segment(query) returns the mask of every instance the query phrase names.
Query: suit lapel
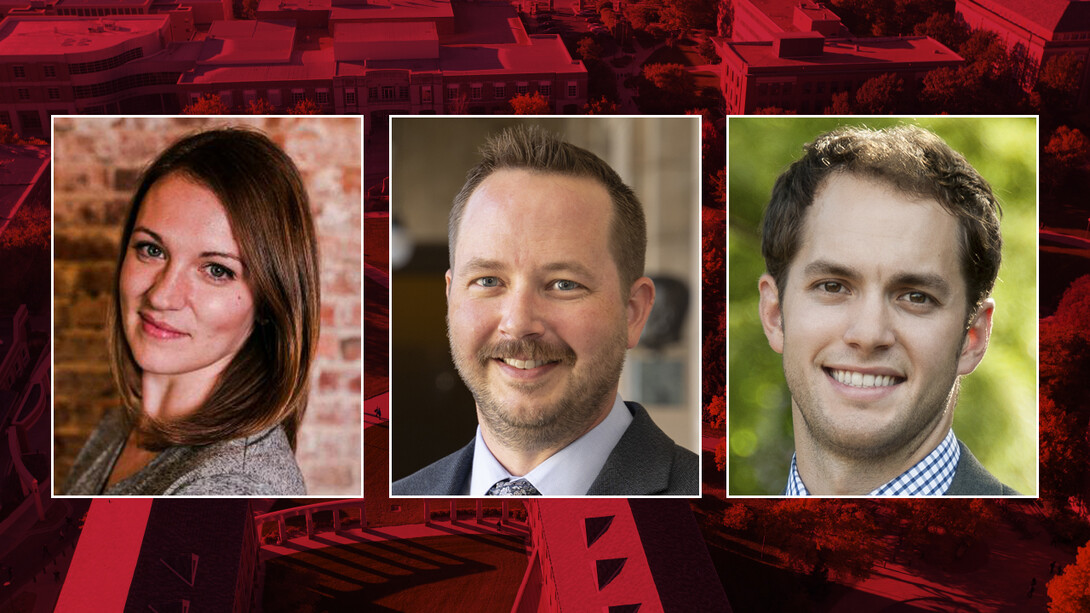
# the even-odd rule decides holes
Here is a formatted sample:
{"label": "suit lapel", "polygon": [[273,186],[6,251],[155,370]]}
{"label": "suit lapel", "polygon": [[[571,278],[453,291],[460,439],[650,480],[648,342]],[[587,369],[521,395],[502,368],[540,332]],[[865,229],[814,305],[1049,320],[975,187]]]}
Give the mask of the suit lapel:
{"label": "suit lapel", "polygon": [[633,420],[611,453],[602,469],[588,491],[588,495],[640,495],[661,493],[669,489],[673,452],[673,441],[658,428],[647,414],[645,409],[637,403],[625,402],[626,405],[633,414]]}

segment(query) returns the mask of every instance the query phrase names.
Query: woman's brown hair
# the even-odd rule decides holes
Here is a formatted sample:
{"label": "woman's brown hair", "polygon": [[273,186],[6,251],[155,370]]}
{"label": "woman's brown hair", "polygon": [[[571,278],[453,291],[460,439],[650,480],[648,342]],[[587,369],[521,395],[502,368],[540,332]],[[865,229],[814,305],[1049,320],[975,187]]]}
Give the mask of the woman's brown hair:
{"label": "woman's brown hair", "polygon": [[[284,151],[263,134],[250,129],[228,128],[205,131],[183,138],[167,148],[144,172],[132,199],[124,227],[108,320],[110,365],[130,424],[140,424],[143,445],[152,448],[180,445],[196,446],[251,435],[281,423],[293,448],[308,400],[310,367],[316,351],[319,330],[320,292],[318,249],[307,193],[297,168]],[[225,210],[247,270],[247,280],[254,297],[254,331],[221,374],[201,406],[185,418],[168,421],[149,418],[142,410],[141,373],[125,338],[120,315],[119,275],[140,207],[152,185],[169,175],[180,175],[212,191]]]}

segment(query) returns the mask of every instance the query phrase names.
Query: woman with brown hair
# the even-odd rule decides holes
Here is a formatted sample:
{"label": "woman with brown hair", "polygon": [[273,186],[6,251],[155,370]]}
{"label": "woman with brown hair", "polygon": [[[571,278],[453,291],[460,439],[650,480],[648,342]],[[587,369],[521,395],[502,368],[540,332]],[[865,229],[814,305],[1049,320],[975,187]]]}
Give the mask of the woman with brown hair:
{"label": "woman with brown hair", "polygon": [[142,175],[125,223],[107,326],[111,369],[122,399],[123,410],[107,413],[80,452],[62,491],[66,494],[153,495],[300,495],[306,491],[294,454],[296,434],[306,408],[310,366],[316,350],[319,326],[319,259],[308,197],[296,166],[284,152],[261,133],[244,129],[216,129],[186,137],[165,150]]}

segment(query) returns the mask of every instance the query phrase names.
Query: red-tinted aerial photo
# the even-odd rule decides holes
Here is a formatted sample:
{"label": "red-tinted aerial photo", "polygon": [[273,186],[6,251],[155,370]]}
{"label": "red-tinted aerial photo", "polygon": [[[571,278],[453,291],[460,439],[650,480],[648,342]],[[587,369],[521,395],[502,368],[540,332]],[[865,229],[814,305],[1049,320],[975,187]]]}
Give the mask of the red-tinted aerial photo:
{"label": "red-tinted aerial photo", "polygon": [[[1090,16],[1088,0],[0,0],[0,611],[467,612],[1090,611]],[[699,115],[699,223],[699,287],[675,283],[694,307],[679,328],[695,334],[701,357],[690,365],[674,340],[632,342],[619,394],[648,406],[700,402],[700,424],[690,427],[701,496],[584,497],[404,496],[391,492],[391,429],[400,428],[390,337],[403,292],[440,313],[414,331],[437,342],[439,370],[418,384],[470,423],[447,426],[459,441],[492,445],[486,425],[447,350],[459,330],[452,309],[447,227],[450,205],[481,144],[434,140],[434,149],[451,148],[459,185],[434,189],[439,215],[406,216],[391,155],[392,116],[504,116],[505,121],[561,125],[633,184],[624,151],[638,151],[664,169],[676,158],[629,134],[603,145],[574,116]],[[820,488],[804,395],[793,392],[805,360],[782,345],[793,332],[787,281],[765,275],[760,222],[774,181],[825,129],[917,125],[935,132],[989,181],[1002,210],[1003,254],[994,303],[969,299],[969,321],[954,352],[993,336],[980,372],[959,362],[935,421],[946,419],[962,393],[946,448],[1005,489],[960,490],[965,475],[947,474],[936,499],[905,493],[884,497]],[[187,252],[147,220],[139,186],[153,160],[214,199],[238,192],[261,204],[264,190],[204,177],[231,174],[163,154],[181,134],[218,124],[258,125],[305,183],[319,238],[309,236],[310,212],[291,224],[231,221],[224,243],[195,250],[199,266],[172,268],[129,314],[130,262],[179,264]],[[148,408],[175,398],[124,338],[138,332],[176,340],[203,326],[232,339],[227,315],[241,313],[246,324],[189,413],[180,418]],[[906,341],[898,322],[930,326],[960,289],[921,293],[900,277],[892,303],[871,343],[894,357]],[[112,416],[126,425],[92,494],[72,487]],[[808,285],[826,304],[869,296],[861,279],[879,270],[866,264]],[[162,489],[127,489],[141,473],[182,454],[218,454],[196,478],[161,473]],[[865,400],[909,387],[929,358],[898,369],[876,369],[850,393]],[[287,398],[258,417],[230,410],[255,394]],[[647,266],[663,306],[671,297],[655,275],[673,256],[650,249]],[[356,127],[314,129],[306,115],[354,116]],[[821,364],[826,384],[852,387],[852,367]],[[75,167],[60,168],[61,141],[86,148]],[[243,370],[275,363],[272,382],[252,383]],[[275,239],[291,257],[249,258]],[[231,452],[247,459],[246,471],[219,472]],[[495,291],[505,273],[487,272],[473,287]],[[844,443],[840,460],[879,463]],[[952,274],[973,276],[982,263],[965,258]],[[961,233],[949,260],[976,246]],[[788,153],[762,164],[781,135]],[[317,252],[323,275],[301,281]],[[201,417],[214,404],[227,425]],[[643,385],[627,383],[633,366],[641,366]],[[648,214],[652,235],[669,220]],[[654,414],[663,430],[676,411]],[[929,198],[924,187],[901,199]]]}

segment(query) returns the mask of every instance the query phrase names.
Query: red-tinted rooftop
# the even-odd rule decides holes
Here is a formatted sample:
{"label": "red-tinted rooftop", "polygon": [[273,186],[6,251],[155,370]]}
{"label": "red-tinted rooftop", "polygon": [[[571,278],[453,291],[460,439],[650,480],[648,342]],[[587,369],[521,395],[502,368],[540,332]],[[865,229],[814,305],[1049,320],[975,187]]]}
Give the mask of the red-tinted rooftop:
{"label": "red-tinted rooftop", "polygon": [[330,15],[331,22],[344,21],[366,21],[415,20],[451,18],[453,14],[450,0],[373,0],[364,4],[357,4],[350,6],[333,6]]}
{"label": "red-tinted rooftop", "polygon": [[110,7],[131,7],[150,6],[153,0],[58,0],[55,5],[57,9],[66,8],[99,7],[109,6]]}
{"label": "red-tinted rooftop", "polygon": [[204,41],[199,64],[206,65],[220,65],[237,64],[250,65],[260,63],[286,63],[290,61],[294,45],[295,27],[293,22],[279,21],[232,20],[213,22]]}
{"label": "red-tinted rooftop", "polygon": [[292,10],[309,11],[327,11],[331,9],[331,0],[260,0],[258,7],[258,11],[288,11]]}
{"label": "red-tinted rooftop", "polygon": [[821,56],[791,57],[778,57],[771,42],[726,43],[726,47],[732,50],[753,67],[843,66],[873,64],[896,64],[956,62],[964,59],[931,37],[907,37],[832,39],[826,39]]}
{"label": "red-tinted rooftop", "polygon": [[425,21],[420,22],[413,21],[409,22],[387,23],[339,23],[334,26],[334,39],[338,42],[401,42],[419,40],[438,41],[437,29],[434,23]]}
{"label": "red-tinted rooftop", "polygon": [[165,15],[140,15],[97,17],[83,17],[34,15],[30,16],[9,16],[0,22],[0,56],[44,56],[80,53],[110,48],[129,39],[160,30],[167,24],[169,17]]}
{"label": "red-tinted rooftop", "polygon": [[814,21],[831,20],[839,21],[839,17],[820,3],[796,0],[748,0],[757,8],[772,20],[778,26],[786,32],[790,32],[799,30],[794,24],[794,16],[796,8],[800,8]]}
{"label": "red-tinted rooftop", "polygon": [[1090,31],[1090,0],[957,0],[961,3],[973,4],[984,8],[1014,23],[1031,30],[1048,39],[1055,33],[1078,31]]}

